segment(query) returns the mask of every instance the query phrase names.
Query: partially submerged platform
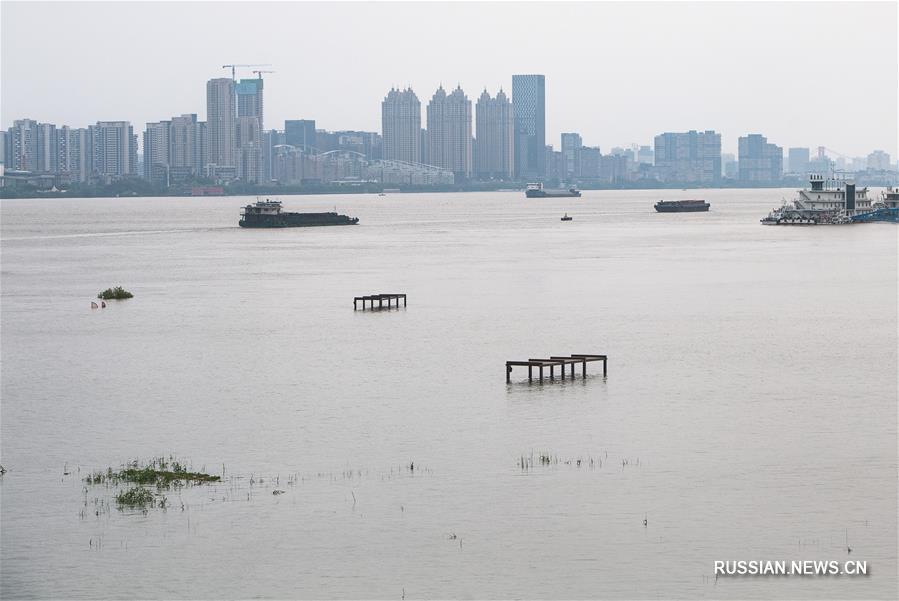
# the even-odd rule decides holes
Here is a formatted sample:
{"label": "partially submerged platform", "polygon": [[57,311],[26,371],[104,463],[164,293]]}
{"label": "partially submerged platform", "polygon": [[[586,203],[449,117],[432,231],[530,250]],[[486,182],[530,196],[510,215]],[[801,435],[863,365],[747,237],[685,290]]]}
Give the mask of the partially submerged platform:
{"label": "partially submerged platform", "polygon": [[374,310],[376,301],[378,309],[383,309],[385,301],[388,309],[395,307],[398,308],[400,299],[401,299],[405,308],[407,304],[407,295],[404,293],[381,293],[354,297],[353,304],[355,310],[359,309],[357,303],[361,300],[363,312],[366,308],[366,302],[370,303],[368,309]]}
{"label": "partially submerged platform", "polygon": [[565,379],[567,365],[571,365],[570,378],[574,379],[576,365],[580,364],[582,368],[582,377],[586,378],[587,362],[602,361],[603,367],[603,377],[607,377],[607,355],[591,354],[573,354],[568,356],[551,356],[547,358],[531,358],[525,361],[506,361],[506,379],[507,383],[511,382],[512,367],[528,367],[528,381],[533,383],[534,375],[534,367],[538,368],[539,381],[543,382],[545,366],[549,368],[549,379],[554,380],[554,370],[557,365],[561,370],[561,379]]}

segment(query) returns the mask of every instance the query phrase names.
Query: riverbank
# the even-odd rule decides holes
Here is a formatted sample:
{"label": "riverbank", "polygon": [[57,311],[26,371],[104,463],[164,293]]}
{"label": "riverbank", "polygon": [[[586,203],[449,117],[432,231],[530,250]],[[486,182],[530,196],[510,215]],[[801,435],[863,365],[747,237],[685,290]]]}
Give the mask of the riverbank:
{"label": "riverbank", "polygon": [[[161,188],[142,180],[125,180],[104,186],[88,185],[77,185],[64,189],[40,190],[28,187],[10,187],[0,188],[0,198],[84,198],[149,197],[221,196],[298,196],[332,194],[428,193],[452,193],[524,190],[526,182],[473,182],[455,185],[421,186],[368,183],[345,183],[326,185],[285,186],[281,185],[249,185],[238,183],[217,187],[215,195],[207,193],[208,186],[197,187],[199,192],[190,186]],[[749,184],[735,181],[723,181],[710,186],[684,182],[669,183],[646,181],[617,183],[578,183],[579,190],[660,190],[761,188],[801,188],[806,182],[797,177],[775,182]],[[863,185],[888,185],[885,183],[867,182]],[[551,188],[557,186],[558,182],[551,182],[546,185]]]}

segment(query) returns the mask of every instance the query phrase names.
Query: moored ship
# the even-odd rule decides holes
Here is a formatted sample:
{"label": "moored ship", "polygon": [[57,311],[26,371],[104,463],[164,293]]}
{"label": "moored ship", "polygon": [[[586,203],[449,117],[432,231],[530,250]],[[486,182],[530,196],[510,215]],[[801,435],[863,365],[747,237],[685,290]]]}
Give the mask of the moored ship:
{"label": "moored ship", "polygon": [[542,183],[528,183],[526,189],[526,198],[552,198],[575,197],[580,197],[581,195],[580,191],[573,187],[566,189],[560,189],[556,190],[550,189],[545,189]]}
{"label": "moored ship", "polygon": [[295,213],[282,211],[282,202],[266,200],[244,206],[239,223],[239,227],[255,228],[315,227],[320,226],[353,225],[358,224],[358,218],[352,218],[345,215],[340,215],[335,212],[311,213]]}
{"label": "moored ship", "polygon": [[864,221],[896,221],[895,214],[891,219],[892,210],[873,205],[867,194],[868,188],[857,188],[852,181],[826,178],[822,175],[812,174],[809,178],[810,187],[798,191],[798,196],[790,203],[785,202],[782,206],[774,209],[759,222],[765,225],[810,225],[843,224]]}
{"label": "moored ship", "polygon": [[701,212],[709,210],[710,204],[704,200],[692,199],[687,200],[667,201],[661,200],[654,205],[656,212]]}
{"label": "moored ship", "polygon": [[893,187],[889,187],[881,193],[881,198],[880,202],[883,208],[894,209],[899,208],[899,187]]}
{"label": "moored ship", "polygon": [[899,189],[892,186],[881,192],[881,198],[877,201],[873,202],[871,206],[871,210],[857,214],[851,217],[851,222],[888,222],[899,223]]}

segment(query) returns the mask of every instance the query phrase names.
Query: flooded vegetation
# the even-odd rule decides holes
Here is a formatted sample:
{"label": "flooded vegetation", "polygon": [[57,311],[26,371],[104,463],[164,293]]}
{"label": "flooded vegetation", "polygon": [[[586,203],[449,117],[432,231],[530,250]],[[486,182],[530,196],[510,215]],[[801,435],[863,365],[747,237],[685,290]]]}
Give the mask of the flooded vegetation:
{"label": "flooded vegetation", "polygon": [[[341,484],[357,487],[369,479],[382,482],[405,478],[421,477],[433,474],[429,468],[411,462],[376,470],[348,467],[338,471],[302,472],[296,471],[285,475],[231,474],[224,476],[226,466],[222,466],[222,475],[210,474],[203,470],[195,471],[186,461],[171,456],[155,458],[147,461],[133,460],[115,469],[111,467],[91,472],[83,478],[81,520],[92,514],[98,518],[109,514],[112,507],[121,511],[132,510],[144,515],[151,509],[164,510],[177,507],[183,512],[193,505],[202,507],[210,503],[247,502],[254,501],[259,493],[278,497],[288,494],[292,488],[309,483]],[[80,466],[70,470],[67,462],[63,470],[63,476],[81,472]],[[357,502],[352,487],[349,492],[354,507]],[[191,489],[204,489],[202,494],[190,493]]]}
{"label": "flooded vegetation", "polygon": [[153,494],[147,488],[135,487],[126,491],[122,491],[117,494],[115,498],[116,502],[119,506],[138,507],[143,508],[154,505],[156,500]]}
{"label": "flooded vegetation", "polygon": [[[90,486],[84,486],[84,509],[93,504],[95,516],[100,516],[109,506],[109,500],[97,495],[90,501],[88,497],[94,487],[105,485],[106,489],[115,489],[114,500],[118,509],[140,509],[145,511],[151,508],[165,509],[169,502],[163,491],[191,485],[220,482],[221,476],[191,470],[184,462],[171,456],[155,458],[145,463],[135,459],[116,470],[110,467],[103,471],[95,471],[84,478],[84,482]],[[70,474],[67,463],[63,475]],[[127,485],[135,485],[123,490],[119,488]]]}
{"label": "flooded vegetation", "polygon": [[186,465],[171,457],[167,459],[162,457],[151,460],[148,464],[141,464],[137,459],[115,471],[111,467],[104,471],[95,472],[84,479],[88,484],[101,484],[108,481],[117,484],[121,482],[140,484],[152,484],[162,488],[175,484],[180,484],[210,482],[218,482],[222,477],[201,472],[190,471]]}
{"label": "flooded vegetation", "polygon": [[561,465],[587,469],[601,469],[605,466],[614,465],[619,466],[622,470],[628,467],[637,467],[641,465],[639,457],[633,459],[625,457],[619,458],[615,461],[610,462],[607,450],[600,456],[596,457],[589,455],[584,455],[575,457],[561,458],[556,454],[550,451],[535,452],[531,451],[529,455],[521,454],[516,465],[523,471],[528,471],[537,468],[544,468]]}
{"label": "flooded vegetation", "polygon": [[132,298],[133,294],[125,289],[121,286],[117,286],[112,288],[108,288],[97,295],[97,298],[104,300],[122,300]]}

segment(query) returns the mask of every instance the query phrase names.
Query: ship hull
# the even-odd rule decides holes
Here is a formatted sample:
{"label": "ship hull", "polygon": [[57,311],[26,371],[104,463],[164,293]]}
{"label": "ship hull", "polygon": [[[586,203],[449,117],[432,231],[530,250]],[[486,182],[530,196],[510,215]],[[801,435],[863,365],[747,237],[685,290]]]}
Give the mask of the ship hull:
{"label": "ship hull", "polygon": [[358,223],[358,218],[351,218],[345,215],[339,215],[335,213],[282,213],[272,215],[264,214],[260,215],[252,214],[243,216],[239,222],[239,227],[252,228],[278,228],[301,227],[312,227],[354,225]]}
{"label": "ship hull", "polygon": [[899,207],[893,207],[891,208],[878,208],[870,211],[866,211],[852,216],[851,219],[853,223],[876,222],[882,222],[899,223]]}
{"label": "ship hull", "polygon": [[657,212],[664,213],[698,212],[705,212],[709,210],[710,206],[708,203],[687,205],[660,204],[658,202],[654,207]]}
{"label": "ship hull", "polygon": [[562,190],[557,191],[537,190],[526,190],[526,198],[558,198],[581,197],[581,193],[578,191],[573,192]]}

